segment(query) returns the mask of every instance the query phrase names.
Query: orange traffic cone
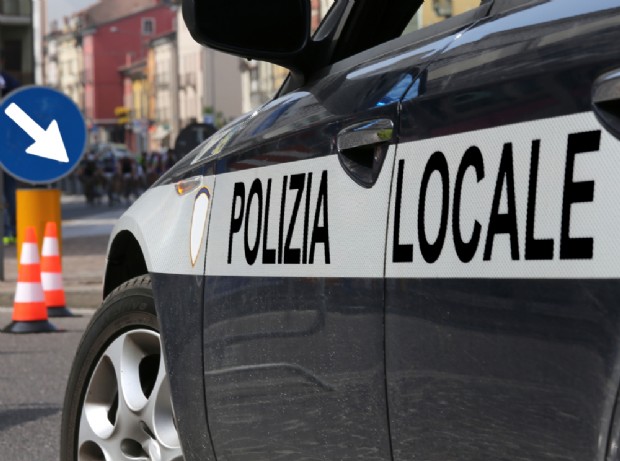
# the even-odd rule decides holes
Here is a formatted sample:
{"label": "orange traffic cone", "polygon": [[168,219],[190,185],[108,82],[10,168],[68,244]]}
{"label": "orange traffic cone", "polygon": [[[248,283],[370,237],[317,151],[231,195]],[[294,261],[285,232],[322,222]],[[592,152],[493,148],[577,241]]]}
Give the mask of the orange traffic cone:
{"label": "orange traffic cone", "polygon": [[56,222],[51,221],[46,224],[41,257],[41,278],[48,315],[50,317],[69,317],[74,315],[66,308],[65,293],[63,283]]}
{"label": "orange traffic cone", "polygon": [[4,328],[4,332],[17,333],[29,333],[57,331],[56,327],[48,321],[48,316],[41,284],[41,278],[37,239],[34,227],[27,227],[21,253],[17,284],[14,301],[14,307],[12,319],[12,323]]}

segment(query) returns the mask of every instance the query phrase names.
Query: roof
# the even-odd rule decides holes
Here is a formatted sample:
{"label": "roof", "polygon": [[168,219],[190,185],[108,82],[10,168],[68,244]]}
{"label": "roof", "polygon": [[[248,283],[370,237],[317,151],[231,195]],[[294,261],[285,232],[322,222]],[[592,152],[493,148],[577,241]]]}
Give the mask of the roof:
{"label": "roof", "polygon": [[91,26],[95,26],[111,22],[152,8],[161,6],[164,3],[160,0],[99,0],[99,2],[85,9],[80,13],[85,19],[85,25]]}

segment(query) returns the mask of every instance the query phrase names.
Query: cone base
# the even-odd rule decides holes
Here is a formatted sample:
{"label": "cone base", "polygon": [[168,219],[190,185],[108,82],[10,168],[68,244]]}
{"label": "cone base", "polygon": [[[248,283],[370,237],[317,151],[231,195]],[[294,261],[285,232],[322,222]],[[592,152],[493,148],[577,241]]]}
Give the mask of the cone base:
{"label": "cone base", "polygon": [[49,317],[76,317],[76,315],[72,313],[69,309],[64,306],[60,307],[47,307],[48,318]]}
{"label": "cone base", "polygon": [[2,331],[6,333],[14,333],[18,334],[25,333],[34,333],[55,332],[60,331],[52,324],[46,320],[41,320],[39,321],[14,321],[5,327]]}

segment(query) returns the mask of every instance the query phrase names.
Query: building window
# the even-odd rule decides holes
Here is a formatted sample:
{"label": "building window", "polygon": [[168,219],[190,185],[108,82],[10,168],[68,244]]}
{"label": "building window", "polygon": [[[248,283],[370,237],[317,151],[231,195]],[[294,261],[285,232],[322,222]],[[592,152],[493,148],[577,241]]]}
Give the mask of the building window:
{"label": "building window", "polygon": [[0,14],[7,15],[15,15],[13,16],[22,15],[26,13],[21,11],[19,1],[17,0],[0,0]]}
{"label": "building window", "polygon": [[258,68],[254,67],[250,69],[250,90],[253,94],[259,90],[259,77]]}
{"label": "building window", "polygon": [[153,18],[142,18],[142,35],[154,35],[155,33],[155,19]]}

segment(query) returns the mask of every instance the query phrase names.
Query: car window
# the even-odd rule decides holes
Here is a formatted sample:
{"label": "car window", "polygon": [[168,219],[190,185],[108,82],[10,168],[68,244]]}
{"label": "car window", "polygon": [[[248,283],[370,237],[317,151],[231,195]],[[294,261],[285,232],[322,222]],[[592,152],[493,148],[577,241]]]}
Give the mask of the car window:
{"label": "car window", "polygon": [[[468,24],[485,15],[489,10],[491,0],[368,0],[364,2],[354,2],[336,46],[330,61],[332,65],[341,62],[350,57],[371,51],[384,44],[392,44],[397,40],[416,32],[415,41],[427,35],[422,30],[429,29],[429,36],[459,27],[459,24]],[[337,4],[348,0],[337,0]],[[400,39],[398,45],[403,43]],[[321,33],[321,27],[317,34]]]}
{"label": "car window", "polygon": [[335,2],[335,0],[314,0],[311,15],[311,34],[314,35],[317,30],[331,8]]}
{"label": "car window", "polygon": [[406,35],[410,33],[445,20],[476,8],[486,2],[478,0],[433,0],[431,1],[424,1],[420,7],[403,30],[402,35]]}

